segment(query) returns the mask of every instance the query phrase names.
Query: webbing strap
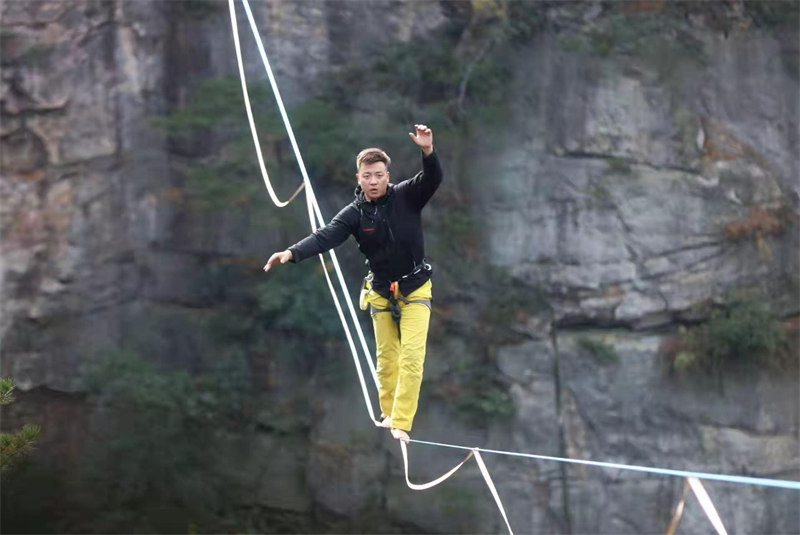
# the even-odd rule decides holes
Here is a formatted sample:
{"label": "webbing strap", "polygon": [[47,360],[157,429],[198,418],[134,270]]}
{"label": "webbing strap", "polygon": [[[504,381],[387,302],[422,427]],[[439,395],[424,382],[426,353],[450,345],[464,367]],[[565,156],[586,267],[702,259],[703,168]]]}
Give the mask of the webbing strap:
{"label": "webbing strap", "polygon": [[402,299],[405,304],[411,304],[416,303],[423,304],[427,307],[432,310],[432,300],[428,299],[416,300],[408,300]]}
{"label": "webbing strap", "polygon": [[408,469],[409,465],[408,458],[407,445],[405,441],[400,440],[405,472],[405,476],[408,487],[414,490],[426,490],[438,485],[447,479],[452,475],[468,460],[476,453],[471,450],[464,459],[460,463],[438,478],[427,483],[419,484],[410,483]]}
{"label": "webbing strap", "polygon": [[408,487],[414,490],[426,490],[436,486],[446,480],[451,476],[465,463],[474,456],[483,477],[493,497],[511,535],[513,535],[506,513],[491,477],[481,456],[478,448],[471,449],[465,458],[457,465],[441,476],[427,483],[419,484],[410,483],[408,467],[409,467],[407,445],[405,441],[399,440],[403,457],[405,476]]}
{"label": "webbing strap", "polygon": [[686,500],[690,487],[688,480],[687,478],[684,482],[681,498],[675,508],[674,512],[667,529],[664,535],[675,535],[678,526],[682,518]]}
{"label": "webbing strap", "polygon": [[707,516],[719,535],[727,535],[725,528],[714,505],[699,479],[694,477],[688,477],[688,481],[694,493]]}
{"label": "webbing strap", "polygon": [[507,527],[510,534],[514,535],[510,525],[505,511],[499,496],[478,449],[477,448],[473,448],[474,455],[485,481],[493,496]]}
{"label": "webbing strap", "polygon": [[[755,485],[800,490],[800,481],[753,477],[671,469],[648,466],[570,458],[534,454],[483,448],[478,448],[481,452],[540,460],[592,466],[611,469],[626,470],[664,475],[683,477],[693,477],[699,479],[720,481],[743,484]],[[410,439],[410,442],[442,447],[466,450],[474,449],[466,446],[415,439]]]}

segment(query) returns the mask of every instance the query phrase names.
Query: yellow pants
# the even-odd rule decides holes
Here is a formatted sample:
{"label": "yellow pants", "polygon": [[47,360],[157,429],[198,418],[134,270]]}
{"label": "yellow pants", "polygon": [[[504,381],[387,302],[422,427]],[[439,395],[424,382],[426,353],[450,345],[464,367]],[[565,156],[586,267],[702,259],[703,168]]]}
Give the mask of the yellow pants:
{"label": "yellow pants", "polygon": [[[375,335],[380,407],[383,415],[392,417],[392,427],[410,432],[417,407],[422,378],[431,309],[424,303],[408,303],[398,300],[401,313],[399,327],[393,320],[390,312],[372,310],[372,319]],[[432,285],[430,280],[404,298],[409,301],[422,300],[432,300]],[[375,309],[389,309],[390,301],[371,289],[366,296],[366,301]]]}

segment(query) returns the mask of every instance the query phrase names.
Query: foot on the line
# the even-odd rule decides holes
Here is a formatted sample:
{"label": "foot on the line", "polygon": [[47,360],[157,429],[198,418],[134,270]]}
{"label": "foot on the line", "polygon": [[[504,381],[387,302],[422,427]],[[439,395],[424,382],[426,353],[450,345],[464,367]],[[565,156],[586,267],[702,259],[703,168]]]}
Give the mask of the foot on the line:
{"label": "foot on the line", "polygon": [[385,428],[391,428],[391,426],[392,422],[391,417],[387,416],[388,417],[384,417],[382,421],[380,422],[379,426]]}
{"label": "foot on the line", "polygon": [[396,428],[392,428],[391,433],[394,439],[401,440],[407,443],[410,441],[410,437],[406,431]]}

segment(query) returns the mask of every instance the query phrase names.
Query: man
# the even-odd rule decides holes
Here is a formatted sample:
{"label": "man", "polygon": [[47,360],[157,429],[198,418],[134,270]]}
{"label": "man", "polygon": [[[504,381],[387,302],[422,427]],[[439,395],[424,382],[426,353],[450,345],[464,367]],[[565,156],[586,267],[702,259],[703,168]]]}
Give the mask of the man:
{"label": "man", "polygon": [[274,253],[264,267],[267,272],[275,263],[298,262],[329,250],[341,244],[352,234],[356,239],[361,252],[366,256],[370,270],[365,285],[361,308],[370,307],[376,341],[377,371],[382,419],[381,426],[390,428],[394,439],[408,441],[419,396],[431,309],[431,268],[424,260],[424,243],[421,222],[421,211],[442,182],[442,171],[434,149],[432,131],[426,125],[415,125],[415,132],[408,135],[422,150],[423,170],[412,178],[396,185],[390,184],[390,157],[379,148],[364,149],[357,156],[357,183],[354,201],[342,210],[327,224],[285,251]]}

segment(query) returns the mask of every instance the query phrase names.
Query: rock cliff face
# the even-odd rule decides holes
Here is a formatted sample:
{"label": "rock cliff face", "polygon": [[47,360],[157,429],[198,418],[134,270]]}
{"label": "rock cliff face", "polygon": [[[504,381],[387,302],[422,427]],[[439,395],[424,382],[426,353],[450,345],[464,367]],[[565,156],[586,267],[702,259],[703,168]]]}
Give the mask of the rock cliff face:
{"label": "rock cliff face", "polygon": [[[467,216],[478,222],[476,259],[533,287],[545,306],[503,317],[501,325],[477,328],[491,304],[491,281],[464,282],[453,265],[437,258],[437,302],[416,434],[434,441],[599,460],[786,478],[800,475],[798,377],[768,373],[724,376],[722,389],[691,378],[671,378],[663,371],[661,349],[678,328],[707,320],[707,308],[737,289],[758,289],[781,320],[798,315],[798,42],[796,24],[765,26],[746,2],[685,10],[677,20],[667,2],[630,2],[670,26],[665,30],[622,26],[618,5],[599,3],[541,3],[535,34],[508,52],[510,121],[469,138],[468,160],[457,162],[454,148],[437,144],[447,168],[467,169],[444,185],[441,198],[468,198]],[[99,348],[137,346],[162,361],[189,362],[206,335],[190,326],[209,308],[209,296],[198,291],[211,261],[231,258],[260,259],[300,235],[267,234],[252,225],[246,213],[206,213],[190,210],[170,194],[181,190],[185,162],[202,157],[203,143],[189,148],[170,142],[152,121],[185,104],[200,80],[236,74],[226,2],[69,1],[5,2],[2,6],[2,259],[2,374],[13,376],[22,391],[53,392],[51,405],[64,403],[54,392],[75,392],[79,364]],[[252,360],[263,395],[265,425],[253,440],[231,437],[229,457],[255,505],[303,517],[321,509],[351,519],[373,511],[414,531],[499,532],[505,529],[474,463],[440,489],[415,494],[404,485],[397,447],[369,427],[354,374],[333,386],[293,361],[293,342],[274,332],[270,361]],[[482,3],[267,1],[252,4],[285,99],[290,106],[317,94],[325,74],[372,61],[391,43],[413,41],[476,16]],[[634,533],[663,531],[683,485],[678,479],[486,456],[516,532]],[[731,533],[798,533],[796,492],[711,483],[708,488]],[[477,426],[452,418],[452,374],[490,360],[513,403],[510,416]],[[457,461],[458,453],[414,445],[412,479],[429,479]],[[241,8],[238,17],[250,79],[265,78]],[[49,419],[65,412],[41,410],[47,446],[81,439]],[[310,423],[277,425],[271,408],[308,404]],[[349,368],[345,345],[305,347],[300,356],[321,353]],[[681,533],[709,530],[699,508],[690,504]],[[442,223],[453,217],[449,202],[433,202],[428,221]],[[476,353],[474,339],[488,328],[513,334],[492,338]],[[612,348],[613,359],[593,358],[592,347]],[[448,239],[431,230],[433,242]]]}

